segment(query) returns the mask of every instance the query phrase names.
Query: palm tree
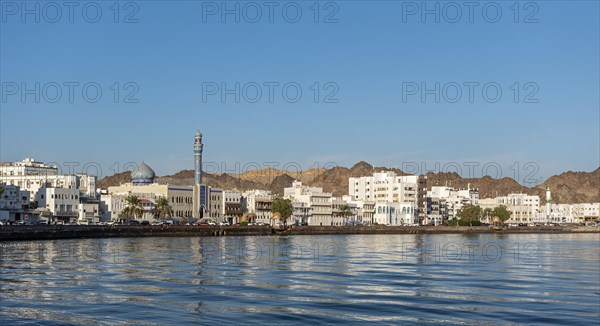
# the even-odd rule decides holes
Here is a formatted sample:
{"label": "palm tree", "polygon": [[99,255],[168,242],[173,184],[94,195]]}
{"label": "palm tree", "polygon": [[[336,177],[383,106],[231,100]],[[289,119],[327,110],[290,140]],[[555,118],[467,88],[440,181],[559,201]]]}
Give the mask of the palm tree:
{"label": "palm tree", "polygon": [[344,204],[339,207],[339,211],[337,215],[343,218],[344,218],[344,225],[347,225],[347,217],[354,215],[351,209],[348,204]]}
{"label": "palm tree", "polygon": [[152,212],[154,218],[158,220],[162,219],[168,216],[172,216],[173,214],[173,210],[169,203],[168,199],[164,197],[160,197],[156,200],[154,208]]}
{"label": "palm tree", "polygon": [[132,195],[129,196],[125,198],[127,205],[122,211],[122,212],[127,218],[127,222],[129,222],[129,218],[132,216],[138,218],[139,220],[142,216],[144,211],[140,200],[138,196]]}

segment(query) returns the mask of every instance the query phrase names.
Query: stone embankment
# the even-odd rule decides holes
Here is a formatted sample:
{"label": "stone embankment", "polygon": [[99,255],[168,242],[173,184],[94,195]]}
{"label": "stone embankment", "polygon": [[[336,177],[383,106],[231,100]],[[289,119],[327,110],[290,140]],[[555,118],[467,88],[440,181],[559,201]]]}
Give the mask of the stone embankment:
{"label": "stone embankment", "polygon": [[128,237],[185,237],[240,236],[299,235],[354,234],[442,234],[521,233],[600,233],[600,227],[509,227],[498,229],[487,227],[425,226],[413,227],[372,226],[354,227],[334,227],[330,226],[316,227],[290,227],[286,229],[274,229],[264,226],[249,226],[245,227],[237,226],[220,227],[202,226],[180,226],[176,225],[154,226],[93,226],[71,225],[14,225],[10,226],[0,226],[0,241],[93,238]]}

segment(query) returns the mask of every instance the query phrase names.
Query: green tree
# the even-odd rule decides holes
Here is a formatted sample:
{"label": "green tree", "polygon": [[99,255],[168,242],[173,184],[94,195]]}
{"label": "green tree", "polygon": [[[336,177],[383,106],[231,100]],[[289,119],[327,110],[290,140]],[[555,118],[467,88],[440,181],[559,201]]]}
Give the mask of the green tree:
{"label": "green tree", "polygon": [[4,188],[0,186],[0,196],[2,196],[4,192]]}
{"label": "green tree", "polygon": [[138,196],[133,195],[129,195],[131,196],[126,197],[127,206],[122,210],[122,213],[126,216],[127,220],[127,222],[129,222],[129,218],[132,216],[139,219],[142,217],[143,213],[143,207],[141,203],[141,201]]}
{"label": "green tree", "polygon": [[286,225],[287,227],[287,219],[292,216],[293,211],[293,207],[292,203],[290,199],[285,199],[278,197],[273,199],[272,206],[272,212],[275,213],[279,213],[282,221],[283,221],[285,227]]}
{"label": "green tree", "polygon": [[160,197],[156,200],[154,208],[152,212],[154,218],[158,220],[164,219],[165,217],[169,217],[173,215],[173,210],[169,203],[168,199],[164,197]]}
{"label": "green tree", "polygon": [[502,221],[503,222],[509,219],[512,213],[511,211],[507,210],[507,207],[503,205],[501,205],[497,207],[491,212],[492,216],[496,216],[499,217]]}
{"label": "green tree", "polygon": [[344,225],[347,225],[347,218],[353,215],[353,213],[349,205],[345,204],[344,204],[339,208],[339,212],[337,212],[337,216],[342,217],[344,220]]}
{"label": "green tree", "polygon": [[470,205],[462,208],[458,214],[462,222],[467,223],[471,223],[477,221],[479,221],[483,213],[480,206],[476,205],[474,206]]}

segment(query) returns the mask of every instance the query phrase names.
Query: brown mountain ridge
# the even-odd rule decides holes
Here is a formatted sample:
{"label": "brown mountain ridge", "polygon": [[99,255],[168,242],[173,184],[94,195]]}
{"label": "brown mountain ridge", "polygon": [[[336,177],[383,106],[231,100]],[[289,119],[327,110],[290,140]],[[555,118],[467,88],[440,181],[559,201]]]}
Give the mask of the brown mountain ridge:
{"label": "brown mountain ridge", "polygon": [[[545,195],[545,191],[548,186],[552,188],[552,198],[554,203],[581,203],[600,202],[600,167],[592,172],[567,172],[548,178],[544,183],[531,187],[523,186],[513,179],[508,177],[497,179],[486,176],[479,178],[463,178],[456,173],[428,173],[428,187],[439,185],[446,185],[458,188],[464,188],[468,186],[480,189],[480,198],[487,198],[506,195],[510,193],[523,193],[540,196],[543,202]],[[361,161],[350,168],[344,167],[336,167],[329,169],[318,168],[300,172],[284,171],[272,168],[250,171],[240,174],[218,174],[203,173],[204,183],[210,186],[225,189],[236,189],[241,191],[253,189],[269,190],[278,195],[283,195],[283,187],[289,187],[294,180],[300,180],[306,185],[320,187],[336,196],[346,195],[348,191],[348,177],[370,176],[374,171],[393,171],[400,175],[407,175],[402,170],[371,166],[368,162]],[[161,184],[188,186],[193,184],[194,175],[193,170],[183,170],[172,175],[157,177],[155,181]],[[98,180],[98,187],[103,188],[114,186],[131,181],[130,172],[123,172]]]}

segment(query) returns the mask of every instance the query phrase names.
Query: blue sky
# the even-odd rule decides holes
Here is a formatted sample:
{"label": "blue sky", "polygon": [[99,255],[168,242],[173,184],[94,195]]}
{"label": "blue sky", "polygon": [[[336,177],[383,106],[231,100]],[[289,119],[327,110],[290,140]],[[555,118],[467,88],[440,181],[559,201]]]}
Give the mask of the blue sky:
{"label": "blue sky", "polygon": [[[455,161],[467,177],[469,164],[477,163],[473,176],[517,177],[519,182],[543,179],[566,170],[590,171],[599,167],[599,86],[599,5],[597,1],[554,1],[520,2],[518,16],[512,2],[479,2],[471,18],[464,2],[457,2],[463,16],[454,20],[456,8],[446,2],[428,2],[426,10],[439,5],[439,24],[432,13],[423,17],[421,3],[401,1],[352,1],[320,2],[316,24],[313,1],[282,2],[274,8],[271,24],[266,2],[256,2],[263,15],[252,24],[257,9],[246,2],[227,1],[229,10],[239,5],[239,23],[232,14],[221,17],[221,2],[185,1],[158,1],[120,2],[118,14],[112,2],[95,2],[82,11],[86,3],[74,8],[72,18],[67,7],[60,8],[61,16],[46,2],[27,2],[29,10],[39,4],[39,23],[33,14],[22,15],[21,2],[2,2],[0,28],[0,76],[2,95],[0,114],[0,161],[11,161],[29,157],[62,165],[98,163],[104,176],[142,159],[162,175],[193,167],[192,138],[197,127],[204,133],[204,161],[216,163],[221,171],[235,172],[251,161],[263,166],[278,162],[280,168],[295,161],[302,169],[330,164],[349,166],[363,159],[373,165],[404,167],[417,162],[419,170],[439,168],[454,171]],[[222,82],[229,89],[240,83],[240,103],[230,94],[221,99]],[[439,103],[432,93],[421,99],[422,86],[433,89],[439,82]],[[33,88],[39,82],[39,103],[21,87]],[[268,82],[278,83],[272,103],[268,97]],[[70,103],[67,82],[79,83]],[[469,82],[476,83],[472,104],[467,94]],[[95,86],[103,90],[96,103],[87,103],[95,98]],[[255,85],[260,85],[261,97],[254,103]],[[87,99],[80,93],[87,83],[91,83]],[[96,4],[102,11],[95,24],[87,21],[95,19]],[[281,93],[285,84],[289,84],[287,101]],[[482,167],[498,164],[500,173]],[[488,84],[488,98],[482,96],[482,87]],[[216,84],[219,88],[214,96],[207,91]],[[321,88],[315,104],[315,82]],[[296,88],[303,92],[292,104]],[[298,6],[303,12],[292,24]],[[115,83],[121,88],[115,104]],[[61,87],[61,97],[55,95],[56,83]],[[456,85],[460,86],[461,98],[456,97]],[[520,90],[515,102],[515,82]],[[498,86],[503,94],[494,95]],[[135,95],[125,99],[137,87]],[[497,17],[496,6],[503,12]]]}

